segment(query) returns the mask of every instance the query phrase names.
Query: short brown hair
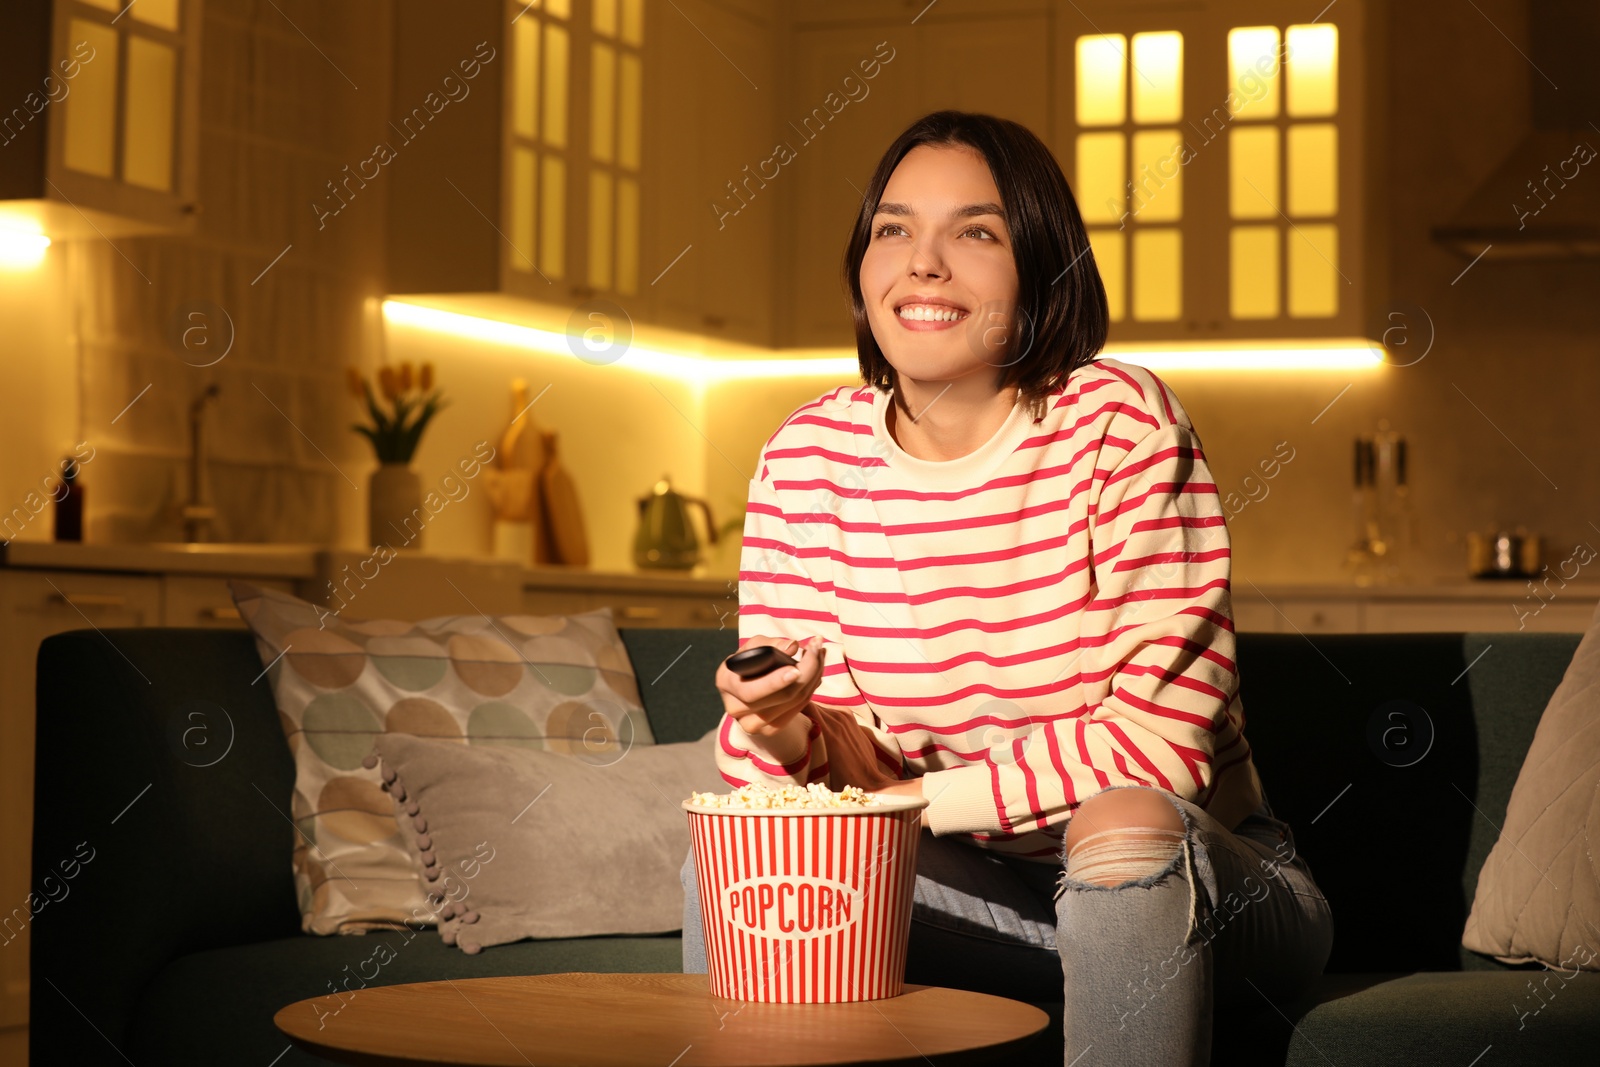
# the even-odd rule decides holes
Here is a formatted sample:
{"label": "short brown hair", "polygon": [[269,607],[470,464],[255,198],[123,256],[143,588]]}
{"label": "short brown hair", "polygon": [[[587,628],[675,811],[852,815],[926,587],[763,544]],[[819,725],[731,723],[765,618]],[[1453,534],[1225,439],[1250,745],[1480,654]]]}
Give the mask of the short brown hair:
{"label": "short brown hair", "polygon": [[872,222],[888,180],[905,154],[920,145],[968,147],[985,158],[1004,206],[1018,278],[1017,320],[1029,325],[1023,355],[1003,366],[1001,388],[1014,385],[1039,415],[1045,398],[1079,367],[1092,361],[1105,344],[1110,319],[1105,291],[1074,195],[1051,152],[1031,130],[1016,122],[984,114],[943,110],[928,114],[908,127],[883,154],[868,184],[843,258],[844,281],[850,293],[861,373],[865,382],[884,392],[894,384],[894,372],[872,333],[860,284],[860,266],[872,236]]}

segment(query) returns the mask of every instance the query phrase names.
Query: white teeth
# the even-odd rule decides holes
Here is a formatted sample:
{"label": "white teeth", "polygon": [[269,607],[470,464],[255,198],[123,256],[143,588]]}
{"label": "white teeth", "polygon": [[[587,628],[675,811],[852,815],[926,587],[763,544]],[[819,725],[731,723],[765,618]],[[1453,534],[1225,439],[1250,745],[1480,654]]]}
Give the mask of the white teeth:
{"label": "white teeth", "polygon": [[953,321],[966,317],[966,312],[940,305],[909,304],[903,306],[897,310],[897,314],[904,319],[919,321]]}

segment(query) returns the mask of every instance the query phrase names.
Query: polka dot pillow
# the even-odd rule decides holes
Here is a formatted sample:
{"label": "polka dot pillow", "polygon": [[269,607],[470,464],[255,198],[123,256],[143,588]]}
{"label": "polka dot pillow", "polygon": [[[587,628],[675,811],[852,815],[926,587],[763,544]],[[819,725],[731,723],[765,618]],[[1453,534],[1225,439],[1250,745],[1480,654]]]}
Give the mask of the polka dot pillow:
{"label": "polka dot pillow", "polygon": [[362,765],[379,733],[400,733],[478,746],[508,746],[571,753],[604,753],[654,743],[630,661],[608,608],[564,616],[449,616],[416,622],[340,619],[286,593],[237,580],[229,582],[236,604],[255,637],[297,770],[288,814],[297,830],[292,862],[304,931],[320,935],[434,921],[378,773]]}

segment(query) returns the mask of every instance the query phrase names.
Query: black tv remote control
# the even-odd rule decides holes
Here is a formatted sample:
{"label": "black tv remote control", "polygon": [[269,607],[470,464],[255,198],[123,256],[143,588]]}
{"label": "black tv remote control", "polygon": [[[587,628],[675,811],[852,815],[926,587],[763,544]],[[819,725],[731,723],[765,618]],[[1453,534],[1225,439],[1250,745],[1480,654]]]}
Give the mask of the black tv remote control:
{"label": "black tv remote control", "polygon": [[755,645],[741,650],[728,657],[725,661],[729,668],[746,681],[765,675],[782,666],[796,665],[797,661],[773,646],[769,645]]}

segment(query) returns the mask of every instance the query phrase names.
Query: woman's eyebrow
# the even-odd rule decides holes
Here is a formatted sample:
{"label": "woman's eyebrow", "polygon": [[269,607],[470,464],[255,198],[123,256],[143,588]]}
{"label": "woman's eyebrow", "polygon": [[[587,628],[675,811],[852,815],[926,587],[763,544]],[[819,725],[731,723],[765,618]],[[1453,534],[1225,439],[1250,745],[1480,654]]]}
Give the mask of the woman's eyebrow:
{"label": "woman's eyebrow", "polygon": [[[1005,214],[1002,206],[992,201],[966,205],[951,212],[951,218],[962,218],[986,215],[994,215],[1004,220]],[[918,213],[908,205],[900,202],[888,202],[880,204],[875,214],[883,214],[906,217],[915,217]]]}

